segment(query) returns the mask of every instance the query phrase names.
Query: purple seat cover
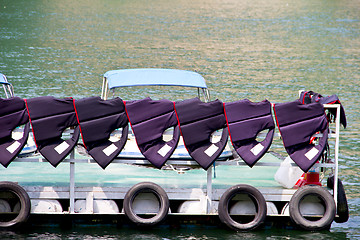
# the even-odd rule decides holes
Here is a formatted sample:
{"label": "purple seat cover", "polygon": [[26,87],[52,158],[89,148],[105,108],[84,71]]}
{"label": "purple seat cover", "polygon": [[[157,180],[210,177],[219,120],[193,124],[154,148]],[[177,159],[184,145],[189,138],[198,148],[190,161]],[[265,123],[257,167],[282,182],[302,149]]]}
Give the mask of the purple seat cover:
{"label": "purple seat cover", "polygon": [[[270,147],[273,139],[275,126],[271,112],[271,103],[266,100],[256,103],[252,102],[247,99],[239,101],[224,103],[224,107],[230,138],[233,146],[236,151],[248,166],[252,167],[267,151]],[[264,130],[268,130],[266,137],[263,141],[259,142],[256,140],[257,134]]]}
{"label": "purple seat cover", "polygon": [[[122,150],[126,142],[128,134],[128,120],[125,111],[125,107],[123,102],[120,98],[116,98],[108,100],[103,100],[99,97],[91,97],[78,100],[75,100],[75,108],[83,142],[88,152],[99,165],[104,169],[105,169]],[[122,134],[120,140],[112,143],[109,139],[111,133],[118,128],[122,128]]]}
{"label": "purple seat cover", "polygon": [[[194,98],[175,103],[176,112],[180,126],[181,133],[183,137],[184,143],[191,157],[202,167],[207,170],[211,165],[220,155],[226,146],[228,138],[228,131],[226,125],[226,121],[222,102],[218,100],[206,103],[197,98]],[[216,143],[211,143],[211,135],[214,131],[223,129],[220,141]]]}
{"label": "purple seat cover", "polygon": [[[73,150],[78,140],[80,134],[75,112],[74,107],[73,99],[71,98],[58,99],[50,96],[44,96],[25,100],[35,140],[38,150],[44,158],[48,161],[55,167]],[[75,127],[73,135],[70,139],[64,140],[61,137],[65,129],[71,127]]]}
{"label": "purple seat cover", "polygon": [[[340,122],[346,129],[347,123],[346,116],[344,108],[341,103],[337,95],[333,95],[324,97],[320,94],[312,91],[305,91],[301,92],[299,100],[304,104],[308,104],[314,102],[318,102],[322,104],[340,104]],[[331,115],[336,116],[336,109],[329,108],[328,110]]]}
{"label": "purple seat cover", "polygon": [[[286,150],[293,161],[306,173],[321,156],[326,146],[328,137],[328,122],[322,104],[318,103],[312,103],[304,105],[299,101],[297,100],[293,102],[275,104],[274,109],[279,130]],[[311,143],[311,137],[318,132],[322,132],[323,136],[319,140],[319,144],[315,145]]]}
{"label": "purple seat cover", "polygon": [[[164,99],[162,100],[153,100],[149,98],[147,98],[140,100],[126,102],[126,109],[136,140],[138,146],[141,152],[145,157],[148,160],[157,168],[161,168],[170,157],[175,150],[179,141],[180,133],[176,116],[173,102]],[[162,139],[164,131],[170,127],[174,127],[173,138],[169,141],[166,142]]]}
{"label": "purple seat cover", "polygon": [[[16,97],[12,97],[14,98],[4,99],[0,98],[0,163],[6,168],[11,162],[20,152],[23,148],[27,141],[28,135],[30,129],[28,119],[28,115],[27,111],[25,107],[25,103],[23,99]],[[15,140],[12,137],[12,132],[15,128],[25,124],[25,126],[23,131],[23,135],[21,139]]]}

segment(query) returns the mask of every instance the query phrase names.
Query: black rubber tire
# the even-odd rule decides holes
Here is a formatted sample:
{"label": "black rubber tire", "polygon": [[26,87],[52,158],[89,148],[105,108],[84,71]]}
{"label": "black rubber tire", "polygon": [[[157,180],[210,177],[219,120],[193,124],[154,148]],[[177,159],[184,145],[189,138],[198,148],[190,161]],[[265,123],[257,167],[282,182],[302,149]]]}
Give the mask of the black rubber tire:
{"label": "black rubber tire", "polygon": [[[343,223],[348,221],[349,217],[349,211],[347,199],[345,191],[342,183],[340,179],[338,179],[338,187],[337,206],[337,213],[338,217],[335,217],[335,222],[339,223]],[[327,187],[333,189],[334,187],[334,176],[332,176],[327,179]]]}
{"label": "black rubber tire", "polygon": [[0,183],[0,192],[9,192],[14,194],[19,199],[20,205],[20,210],[18,215],[13,219],[9,221],[0,221],[0,228],[5,228],[16,227],[27,221],[28,218],[30,214],[31,206],[30,198],[25,190],[17,184],[12,182],[4,181]]}
{"label": "black rubber tire", "polygon": [[[125,196],[123,205],[124,211],[126,215],[131,221],[137,225],[142,226],[152,226],[157,224],[163,221],[167,216],[169,209],[169,200],[167,195],[163,188],[156,184],[151,182],[142,182],[135,185],[129,189]],[[159,201],[160,207],[159,211],[154,217],[150,218],[143,218],[134,213],[133,208],[133,202],[136,196],[142,192],[151,192],[156,195]]]}
{"label": "black rubber tire", "polygon": [[[323,187],[314,185],[308,185],[302,187],[298,189],[292,197],[289,203],[289,207],[290,217],[293,222],[299,227],[305,230],[317,231],[329,228],[335,217],[336,211],[335,206],[335,202],[332,195],[326,190]],[[307,219],[301,214],[300,209],[300,205],[302,200],[306,197],[311,195],[316,196],[323,201],[325,209],[325,213],[320,219],[313,221]]]}
{"label": "black rubber tire", "polygon": [[[259,190],[249,185],[244,184],[240,184],[231,187],[222,195],[219,202],[218,210],[220,221],[232,229],[235,230],[245,231],[254,229],[260,226],[264,221],[266,217],[267,211],[267,207],[265,199]],[[257,212],[253,220],[247,223],[240,223],[236,221],[230,216],[229,209],[229,202],[238,194],[245,194],[249,196],[252,200],[255,205]]]}

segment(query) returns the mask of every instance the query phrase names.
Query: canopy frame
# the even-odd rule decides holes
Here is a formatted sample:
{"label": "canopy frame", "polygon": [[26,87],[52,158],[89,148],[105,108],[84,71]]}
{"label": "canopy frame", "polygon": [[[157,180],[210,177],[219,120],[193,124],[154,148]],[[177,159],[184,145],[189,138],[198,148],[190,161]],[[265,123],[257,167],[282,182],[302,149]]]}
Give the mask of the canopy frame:
{"label": "canopy frame", "polygon": [[140,68],[138,69],[127,69],[113,70],[106,72],[103,76],[102,90],[101,95],[102,99],[107,99],[111,90],[116,90],[114,89],[123,87],[146,86],[178,86],[183,87],[198,88],[198,95],[201,91],[204,96],[206,101],[210,101],[210,94],[206,85],[205,79],[198,73],[192,71],[172,69],[150,68]]}
{"label": "canopy frame", "polygon": [[7,98],[14,97],[14,89],[11,83],[9,83],[5,75],[1,73],[0,74],[0,83],[4,91],[6,99]]}

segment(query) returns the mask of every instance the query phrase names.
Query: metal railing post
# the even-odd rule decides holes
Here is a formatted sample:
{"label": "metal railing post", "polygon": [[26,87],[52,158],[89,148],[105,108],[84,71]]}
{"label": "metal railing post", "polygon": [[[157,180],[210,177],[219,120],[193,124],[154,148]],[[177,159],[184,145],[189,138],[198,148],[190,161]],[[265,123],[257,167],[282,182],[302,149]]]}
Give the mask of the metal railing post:
{"label": "metal railing post", "polygon": [[74,213],[75,212],[74,208],[75,210],[75,170],[74,153],[74,149],[71,153],[70,158],[70,190],[69,194],[70,202],[69,211],[70,213]]}
{"label": "metal railing post", "polygon": [[336,129],[335,140],[335,161],[334,186],[334,199],[336,207],[337,207],[337,203],[338,187],[338,165],[339,151],[339,147],[340,123],[340,105],[337,105],[336,112],[335,129]]}
{"label": "metal railing post", "polygon": [[207,171],[207,197],[206,195],[207,200],[206,213],[209,214],[211,210],[212,200],[212,170],[213,166],[210,166],[208,170]]}

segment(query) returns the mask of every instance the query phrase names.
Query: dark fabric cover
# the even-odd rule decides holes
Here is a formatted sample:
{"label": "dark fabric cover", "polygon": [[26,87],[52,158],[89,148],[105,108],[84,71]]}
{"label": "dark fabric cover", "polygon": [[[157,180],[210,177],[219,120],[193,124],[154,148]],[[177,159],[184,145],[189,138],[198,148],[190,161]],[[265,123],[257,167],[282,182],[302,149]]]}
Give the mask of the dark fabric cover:
{"label": "dark fabric cover", "polygon": [[[347,123],[345,111],[337,95],[333,95],[324,97],[320,94],[312,91],[302,91],[300,95],[300,101],[304,104],[308,104],[314,102],[318,102],[322,104],[340,104],[340,122],[346,129]],[[336,109],[330,109],[332,108],[328,109],[328,110],[331,115],[336,117]]]}
{"label": "dark fabric cover", "polygon": [[[20,152],[26,144],[29,132],[30,126],[29,128],[28,116],[27,111],[25,107],[25,103],[23,99],[16,97],[12,97],[14,98],[4,99],[0,98],[0,159],[0,163],[6,168],[11,162]],[[12,137],[12,132],[15,128],[25,124],[23,135],[21,139],[14,140]]]}
{"label": "dark fabric cover", "polygon": [[[206,103],[197,98],[194,98],[175,103],[176,112],[180,126],[181,133],[183,137],[184,143],[191,157],[202,167],[207,170],[211,165],[220,155],[226,146],[228,138],[228,131],[226,125],[226,121],[222,102],[218,100]],[[211,143],[211,134],[219,129],[223,129],[222,135],[220,141],[216,143]]]}
{"label": "dark fabric cover", "polygon": [[[146,98],[141,100],[126,102],[126,109],[136,140],[138,146],[141,152],[145,157],[148,160],[157,168],[161,168],[167,160],[168,160],[175,150],[179,141],[180,133],[177,120],[174,109],[174,105],[171,101],[163,99],[164,100],[153,100],[149,98]],[[163,139],[163,132],[170,127],[174,127],[173,136],[171,140],[166,142]]]}
{"label": "dark fabric cover", "polygon": [[[293,161],[306,173],[321,156],[327,144],[328,134],[328,123],[323,106],[319,103],[302,104],[299,100],[291,102],[275,104],[274,108],[278,127],[286,150]],[[319,144],[315,146],[315,145],[311,143],[311,137],[318,132],[320,132],[324,135],[319,139]]]}
{"label": "dark fabric cover", "polygon": [[[84,145],[88,152],[99,165],[104,169],[105,169],[122,150],[126,142],[128,134],[128,122],[123,101],[119,98],[116,98],[108,100],[103,100],[99,97],[90,97],[75,101],[75,107],[78,120]],[[109,140],[111,133],[118,128],[122,128],[122,134],[120,140],[113,142]]]}
{"label": "dark fabric cover", "polygon": [[[271,103],[266,100],[256,103],[252,102],[247,99],[223,104],[224,106],[228,129],[231,141],[234,148],[239,155],[245,162],[248,166],[252,167],[267,151],[270,147],[273,139],[275,126],[271,112]],[[264,140],[259,143],[256,139],[257,135],[264,130],[269,130]]]}
{"label": "dark fabric cover", "polygon": [[[26,99],[26,104],[35,140],[38,150],[44,158],[48,161],[55,167],[73,150],[78,140],[80,134],[74,109],[73,99],[71,98],[60,99],[48,96]],[[71,127],[75,127],[72,137],[66,140],[62,140],[62,134],[65,129]]]}

